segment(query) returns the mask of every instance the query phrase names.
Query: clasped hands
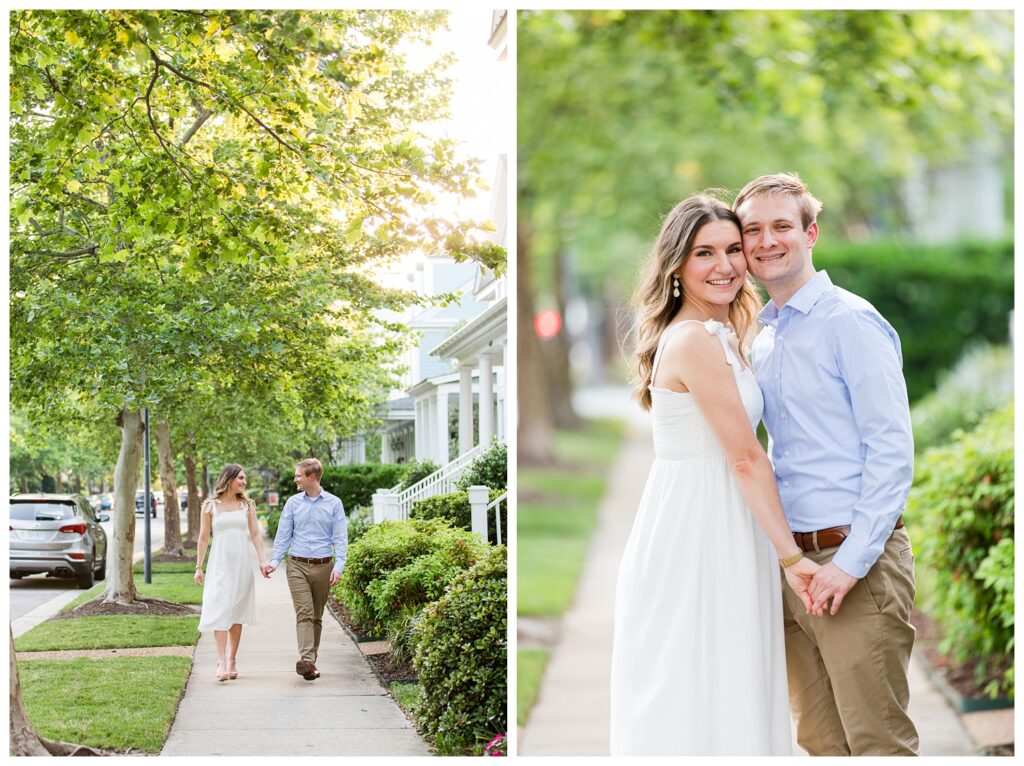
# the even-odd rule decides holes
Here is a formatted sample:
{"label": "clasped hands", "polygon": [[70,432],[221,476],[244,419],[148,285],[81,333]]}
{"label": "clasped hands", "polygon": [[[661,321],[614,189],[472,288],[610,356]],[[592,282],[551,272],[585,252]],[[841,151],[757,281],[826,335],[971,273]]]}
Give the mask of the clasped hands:
{"label": "clasped hands", "polygon": [[844,572],[830,561],[822,567],[807,558],[803,559],[784,570],[788,584],[804,605],[808,614],[823,616],[831,598],[832,603],[828,613],[836,616],[846,595],[857,583],[858,579]]}

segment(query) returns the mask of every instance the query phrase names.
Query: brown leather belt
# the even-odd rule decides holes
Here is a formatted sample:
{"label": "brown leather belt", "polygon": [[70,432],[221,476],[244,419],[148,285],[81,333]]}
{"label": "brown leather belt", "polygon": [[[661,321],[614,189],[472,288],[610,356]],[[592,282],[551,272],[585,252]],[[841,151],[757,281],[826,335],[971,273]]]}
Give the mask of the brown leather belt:
{"label": "brown leather belt", "polygon": [[317,565],[329,563],[332,561],[332,557],[318,558],[307,558],[291,555],[290,555],[289,559],[302,563]]}
{"label": "brown leather belt", "polygon": [[[796,544],[805,552],[820,552],[821,550],[840,546],[851,533],[851,525],[843,525],[810,532],[799,532],[793,533]],[[894,526],[894,530],[904,527],[904,523],[901,515]]]}

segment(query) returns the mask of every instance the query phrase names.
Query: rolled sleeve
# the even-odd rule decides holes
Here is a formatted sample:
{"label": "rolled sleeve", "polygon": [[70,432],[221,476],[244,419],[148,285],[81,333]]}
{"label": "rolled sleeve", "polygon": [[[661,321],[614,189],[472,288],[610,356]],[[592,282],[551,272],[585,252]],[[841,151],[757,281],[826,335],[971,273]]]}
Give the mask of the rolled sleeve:
{"label": "rolled sleeve", "polygon": [[335,563],[332,571],[340,575],[342,574],[347,556],[348,535],[347,534],[347,520],[341,500],[339,499],[336,505],[333,522],[332,541],[334,548]]}
{"label": "rolled sleeve", "polygon": [[284,559],[292,541],[294,524],[293,509],[293,499],[289,499],[286,503],[282,512],[275,538],[271,561],[270,565],[276,569]]}
{"label": "rolled sleeve", "polygon": [[902,361],[898,335],[870,314],[853,312],[836,324],[835,349],[837,362],[848,391],[864,459],[859,498],[854,507],[850,534],[832,560],[842,571],[862,579],[878,559],[905,505],[913,477],[914,448],[907,393],[902,371]]}

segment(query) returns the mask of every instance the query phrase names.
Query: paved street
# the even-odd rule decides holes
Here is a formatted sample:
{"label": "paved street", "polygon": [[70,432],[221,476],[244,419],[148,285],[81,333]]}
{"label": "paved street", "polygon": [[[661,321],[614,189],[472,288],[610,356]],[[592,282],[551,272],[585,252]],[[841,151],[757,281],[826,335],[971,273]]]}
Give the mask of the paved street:
{"label": "paved street", "polygon": [[[65,598],[70,591],[80,592],[73,579],[51,578],[44,575],[32,575],[19,580],[11,579],[9,592],[10,612],[9,617],[11,621],[21,618],[52,600]],[[156,551],[163,545],[164,533],[164,518],[161,510],[156,519],[151,518],[152,550]],[[144,539],[144,519],[138,515],[136,522],[134,553],[139,554],[143,553]],[[109,541],[113,536],[113,521],[101,523],[108,536]],[[182,532],[187,526],[183,519]],[[65,602],[75,597],[71,596],[65,599]]]}

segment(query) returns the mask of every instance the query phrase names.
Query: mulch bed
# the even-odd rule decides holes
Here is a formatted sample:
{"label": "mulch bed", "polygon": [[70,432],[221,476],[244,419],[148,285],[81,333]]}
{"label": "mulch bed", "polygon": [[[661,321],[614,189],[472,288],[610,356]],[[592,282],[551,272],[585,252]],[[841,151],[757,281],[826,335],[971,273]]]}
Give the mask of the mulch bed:
{"label": "mulch bed", "polygon": [[1005,670],[1010,666],[1009,662],[1002,666],[988,672],[979,684],[975,675],[979,662],[971,657],[963,663],[956,663],[948,656],[941,653],[938,648],[941,638],[940,631],[932,619],[919,610],[913,609],[910,620],[917,630],[915,645],[931,666],[941,672],[945,680],[951,687],[965,698],[974,699],[988,698],[983,689],[990,681],[1001,678]]}
{"label": "mulch bed", "polygon": [[194,616],[200,613],[198,608],[160,599],[139,597],[130,604],[110,603],[97,599],[85,603],[74,609],[55,615],[52,619],[57,620],[93,616],[124,615],[169,616]]}
{"label": "mulch bed", "polygon": [[381,678],[388,682],[397,681],[409,682],[417,680],[417,674],[411,662],[399,663],[394,662],[392,653],[366,655],[366,658]]}
{"label": "mulch bed", "polygon": [[331,594],[328,599],[327,603],[327,607],[335,617],[343,626],[353,639],[359,642],[382,640],[382,638],[370,635],[363,627],[353,620],[345,606],[342,604]]}
{"label": "mulch bed", "polygon": [[181,556],[174,556],[166,554],[161,554],[160,556],[152,557],[151,560],[154,563],[196,563],[196,557],[187,555]]}

